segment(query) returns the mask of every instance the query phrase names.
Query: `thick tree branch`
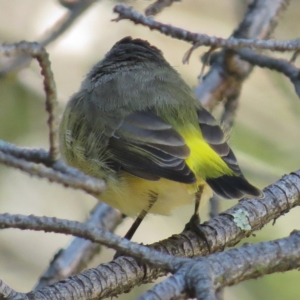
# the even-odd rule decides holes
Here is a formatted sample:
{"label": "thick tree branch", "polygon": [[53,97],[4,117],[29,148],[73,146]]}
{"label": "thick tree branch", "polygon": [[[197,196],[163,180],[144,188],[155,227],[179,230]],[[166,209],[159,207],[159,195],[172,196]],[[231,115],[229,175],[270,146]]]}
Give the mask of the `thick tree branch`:
{"label": "thick tree branch", "polygon": [[162,283],[157,284],[142,295],[137,298],[136,300],[148,300],[153,299],[158,300],[181,299],[189,299],[186,294],[185,291],[187,288],[185,276],[184,272],[177,272],[177,273],[161,282]]}
{"label": "thick tree branch", "polygon": [[154,300],[158,299],[155,295],[159,295],[161,300],[168,299],[172,299],[186,292],[191,297],[203,300],[215,300],[215,291],[221,287],[233,285],[246,280],[258,278],[268,274],[298,269],[300,266],[300,231],[295,231],[287,238],[255,244],[246,244],[242,247],[211,255],[207,257],[182,261],[180,266],[176,274],[161,282],[138,298],[137,300]]}
{"label": "thick tree branch", "polygon": [[[75,237],[67,248],[61,250],[55,255],[53,260],[48,268],[41,277],[34,290],[37,291],[43,287],[54,283],[65,278],[79,273],[95,255],[99,253],[101,244],[93,243],[89,240],[81,238]],[[121,212],[101,202],[94,208],[85,224],[95,227],[95,226],[104,230],[113,232],[122,220]]]}

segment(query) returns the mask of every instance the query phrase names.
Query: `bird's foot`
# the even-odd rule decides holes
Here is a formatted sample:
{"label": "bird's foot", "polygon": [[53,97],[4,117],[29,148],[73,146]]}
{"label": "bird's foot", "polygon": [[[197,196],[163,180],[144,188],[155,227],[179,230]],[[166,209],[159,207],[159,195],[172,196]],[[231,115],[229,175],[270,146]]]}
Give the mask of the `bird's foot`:
{"label": "bird's foot", "polygon": [[120,251],[116,251],[116,252],[113,257],[113,261],[114,260],[121,256],[122,256],[126,255]]}
{"label": "bird's foot", "polygon": [[194,214],[193,214],[190,220],[185,226],[184,231],[190,230],[197,234],[205,243],[208,249],[209,253],[211,252],[211,248],[207,239],[204,231],[201,229],[200,224],[200,218],[198,213]]}

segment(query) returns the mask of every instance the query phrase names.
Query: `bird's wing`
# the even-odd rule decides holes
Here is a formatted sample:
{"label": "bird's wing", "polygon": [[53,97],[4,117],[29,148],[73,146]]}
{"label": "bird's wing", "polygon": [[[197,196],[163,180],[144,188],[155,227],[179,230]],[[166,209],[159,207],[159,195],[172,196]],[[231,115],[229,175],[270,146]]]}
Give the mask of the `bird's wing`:
{"label": "bird's wing", "polygon": [[120,169],[142,178],[150,180],[157,180],[161,177],[175,181],[185,183],[193,183],[197,180],[194,174],[185,163],[185,159],[189,156],[190,151],[184,140],[179,133],[174,130],[171,125],[165,122],[152,111],[138,111],[131,113],[120,119],[116,118],[110,125],[110,130],[106,130],[109,139],[107,149],[111,153],[112,161],[111,167],[116,170]]}
{"label": "bird's wing", "polygon": [[228,199],[235,198],[239,199],[245,196],[262,197],[262,192],[258,189],[252,185],[246,180],[241,171],[236,158],[233,152],[226,141],[224,134],[222,130],[213,116],[209,112],[204,109],[198,109],[198,120],[200,128],[202,132],[203,137],[210,146],[224,161],[227,165],[235,174],[231,176],[229,175],[225,175],[215,178],[206,178],[206,181],[214,191],[216,193],[222,197]]}
{"label": "bird's wing", "polygon": [[216,120],[209,112],[204,109],[198,110],[198,120],[200,128],[202,132],[203,137],[210,146],[225,162],[232,171],[238,176],[242,176],[242,173],[240,169],[236,158],[233,152],[229,146],[227,142],[223,132],[220,126]]}

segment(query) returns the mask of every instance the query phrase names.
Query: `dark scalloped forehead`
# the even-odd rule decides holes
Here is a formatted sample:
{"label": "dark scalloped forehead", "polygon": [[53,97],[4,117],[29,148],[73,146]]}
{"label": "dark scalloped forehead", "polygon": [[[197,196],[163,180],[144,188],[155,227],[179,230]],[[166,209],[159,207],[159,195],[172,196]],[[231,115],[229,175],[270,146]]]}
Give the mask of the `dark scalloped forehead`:
{"label": "dark scalloped forehead", "polygon": [[156,47],[151,45],[148,41],[140,39],[134,39],[130,36],[127,36],[116,43],[113,47],[113,48],[123,46],[135,46],[147,49],[148,50],[149,48],[160,53],[162,52],[157,48]]}
{"label": "dark scalloped forehead", "polygon": [[117,42],[107,54],[106,59],[117,58],[126,60],[125,59],[129,60],[134,58],[135,59],[144,59],[146,58],[151,59],[155,59],[159,61],[164,60],[162,52],[156,47],[151,45],[148,41],[140,39],[134,39],[129,36],[124,38]]}

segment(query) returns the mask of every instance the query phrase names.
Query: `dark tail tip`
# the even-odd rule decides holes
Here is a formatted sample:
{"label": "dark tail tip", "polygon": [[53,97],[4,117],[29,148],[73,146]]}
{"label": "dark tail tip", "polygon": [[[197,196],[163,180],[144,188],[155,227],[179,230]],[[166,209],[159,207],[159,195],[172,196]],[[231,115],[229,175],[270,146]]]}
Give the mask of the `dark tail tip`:
{"label": "dark tail tip", "polygon": [[212,178],[206,179],[206,181],[216,194],[226,199],[239,199],[245,197],[252,197],[262,199],[264,198],[264,193],[260,190],[254,186],[249,183],[245,178],[238,176],[232,176],[224,175],[217,178]]}

